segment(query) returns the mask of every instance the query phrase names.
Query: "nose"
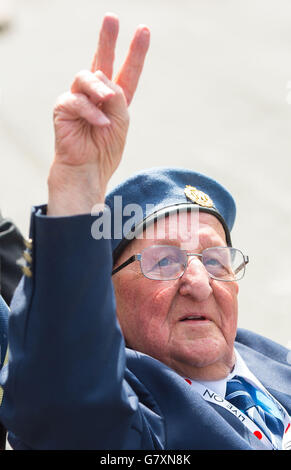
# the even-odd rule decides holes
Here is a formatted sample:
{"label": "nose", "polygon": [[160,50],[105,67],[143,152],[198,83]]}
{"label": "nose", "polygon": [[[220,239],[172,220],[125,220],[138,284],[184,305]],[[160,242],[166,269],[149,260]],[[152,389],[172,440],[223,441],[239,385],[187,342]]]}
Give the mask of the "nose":
{"label": "nose", "polygon": [[204,301],[210,296],[213,291],[212,290],[210,277],[206,269],[199,258],[195,256],[191,256],[188,260],[188,264],[185,271],[183,275],[180,279],[180,288],[179,290],[181,295],[189,295],[197,301]]}

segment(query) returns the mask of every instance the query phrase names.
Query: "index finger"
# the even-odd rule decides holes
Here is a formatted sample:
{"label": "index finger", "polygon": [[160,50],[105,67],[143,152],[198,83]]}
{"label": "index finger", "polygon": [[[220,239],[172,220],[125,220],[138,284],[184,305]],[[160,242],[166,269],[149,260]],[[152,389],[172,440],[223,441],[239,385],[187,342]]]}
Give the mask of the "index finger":
{"label": "index finger", "polygon": [[123,89],[128,106],[132,100],[134,94],[137,87],[138,83],[143,67],[147,51],[149,47],[150,39],[150,32],[147,26],[140,25],[137,29],[131,42],[126,59],[114,81]]}
{"label": "index finger", "polygon": [[104,18],[99,35],[99,39],[97,49],[94,56],[91,66],[91,72],[96,72],[94,71],[100,70],[111,80],[113,72],[113,68],[115,52],[115,47],[119,29],[119,21],[117,16],[111,13],[107,13]]}

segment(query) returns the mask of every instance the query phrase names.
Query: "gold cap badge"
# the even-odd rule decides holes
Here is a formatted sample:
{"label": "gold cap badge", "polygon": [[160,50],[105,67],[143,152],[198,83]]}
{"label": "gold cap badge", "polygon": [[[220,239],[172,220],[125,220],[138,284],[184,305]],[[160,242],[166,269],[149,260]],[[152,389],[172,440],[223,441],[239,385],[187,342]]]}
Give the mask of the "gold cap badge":
{"label": "gold cap badge", "polygon": [[210,208],[214,206],[212,199],[205,193],[192,186],[188,185],[185,186],[184,192],[187,198],[189,199],[193,202],[201,206]]}

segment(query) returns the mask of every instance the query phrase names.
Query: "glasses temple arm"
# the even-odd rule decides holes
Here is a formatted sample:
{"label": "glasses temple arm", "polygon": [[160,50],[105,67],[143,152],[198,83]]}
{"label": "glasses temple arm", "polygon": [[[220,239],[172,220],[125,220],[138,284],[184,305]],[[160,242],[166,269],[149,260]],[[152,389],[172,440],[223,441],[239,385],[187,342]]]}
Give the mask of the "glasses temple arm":
{"label": "glasses temple arm", "polygon": [[137,259],[135,254],[129,258],[123,263],[112,271],[112,275],[113,275],[125,267],[133,262]]}
{"label": "glasses temple arm", "polygon": [[248,256],[244,256],[244,261],[236,268],[235,273],[236,274],[249,262],[249,258]]}

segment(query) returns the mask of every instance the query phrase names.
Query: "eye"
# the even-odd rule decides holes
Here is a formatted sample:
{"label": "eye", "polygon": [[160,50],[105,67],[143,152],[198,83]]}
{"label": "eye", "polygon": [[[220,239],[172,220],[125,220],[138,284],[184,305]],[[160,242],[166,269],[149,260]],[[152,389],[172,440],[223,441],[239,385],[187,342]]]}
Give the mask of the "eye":
{"label": "eye", "polygon": [[205,263],[206,266],[218,267],[222,267],[222,264],[215,258],[210,258],[206,260]]}
{"label": "eye", "polygon": [[172,265],[177,262],[176,260],[172,259],[169,257],[165,257],[163,258],[156,263],[156,266],[161,267],[167,267]]}
{"label": "eye", "polygon": [[168,255],[162,256],[155,260],[155,262],[151,268],[150,271],[155,272],[160,272],[167,273],[167,275],[171,275],[178,270],[180,270],[181,266],[181,262],[177,258],[177,256],[176,256],[172,254]]}
{"label": "eye", "polygon": [[237,274],[243,267],[243,274],[244,272],[244,266],[245,266],[243,254],[238,250],[228,247],[215,247],[211,248],[206,248],[202,253],[202,261],[206,269],[211,276],[217,279],[230,281],[238,278]]}
{"label": "eye", "polygon": [[217,258],[219,257],[210,257],[206,260],[205,260],[204,264],[209,273],[216,276],[218,275],[220,276],[223,274],[229,273],[230,269],[230,267],[228,263],[227,264],[225,260],[221,260]]}

